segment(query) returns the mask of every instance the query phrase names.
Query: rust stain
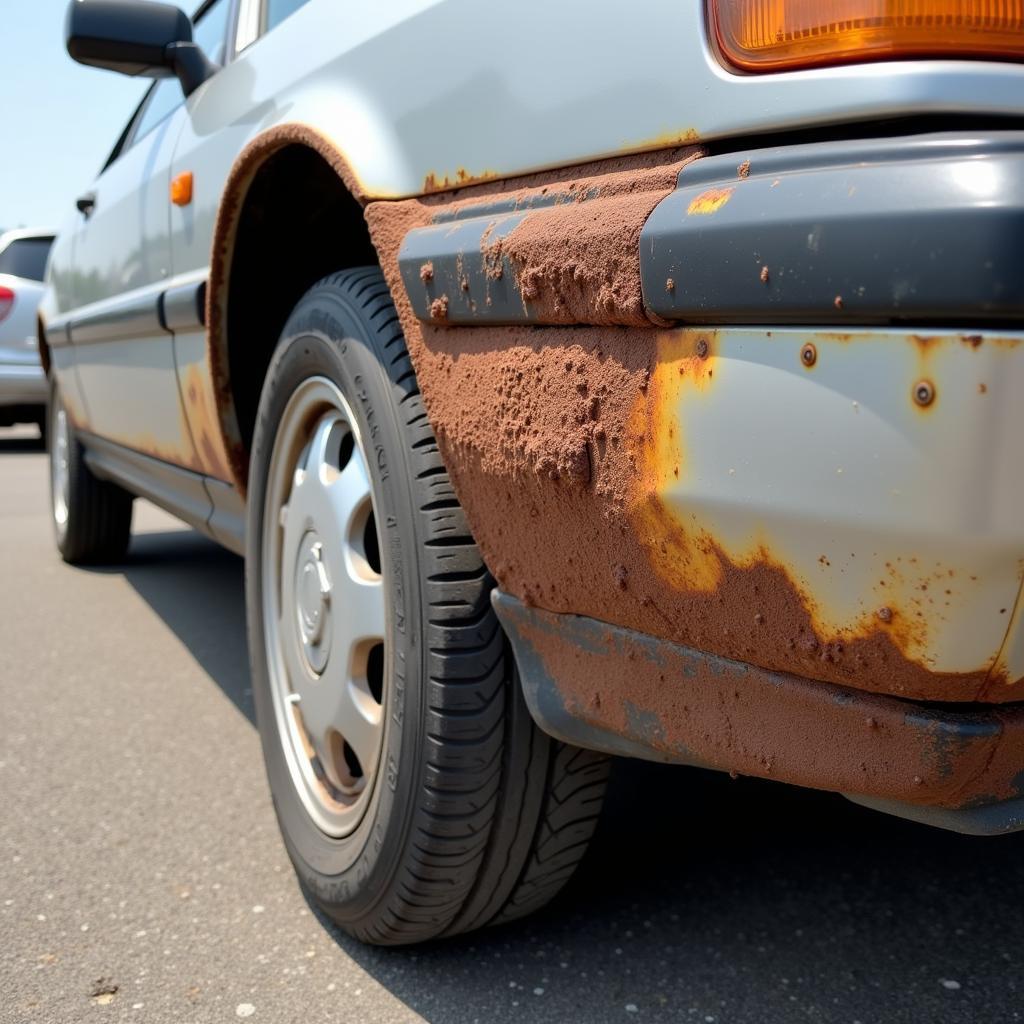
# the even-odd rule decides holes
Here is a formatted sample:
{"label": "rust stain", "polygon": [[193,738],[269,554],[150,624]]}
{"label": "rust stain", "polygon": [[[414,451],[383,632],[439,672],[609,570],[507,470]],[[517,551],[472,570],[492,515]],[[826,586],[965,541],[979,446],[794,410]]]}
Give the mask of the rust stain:
{"label": "rust stain", "polygon": [[486,170],[476,173],[471,173],[463,167],[458,167],[452,175],[447,174],[439,175],[434,172],[428,172],[425,176],[423,184],[423,194],[429,194],[449,191],[471,185],[497,180],[500,176],[498,172],[491,170]]}
{"label": "rust stain", "polygon": [[687,208],[687,215],[710,215],[722,208],[730,199],[735,190],[732,186],[725,188],[714,188],[706,190],[691,200]]}
{"label": "rust stain", "polygon": [[991,710],[982,716],[985,727],[963,733],[943,730],[941,721],[921,726],[907,715],[907,705],[900,701],[759,670],[664,648],[655,653],[637,640],[610,628],[584,645],[567,644],[557,617],[535,609],[527,616],[511,611],[517,627],[539,657],[569,714],[594,728],[638,741],[671,759],[701,763],[722,770],[822,789],[906,801],[914,804],[958,808],[980,801],[1017,796],[1017,778],[1024,755],[1024,712]]}
{"label": "rust stain", "polygon": [[232,478],[228,455],[224,448],[212,382],[208,367],[193,363],[186,368],[181,378],[181,389],[187,428],[192,438],[198,457],[201,472],[220,480],[230,482]]}
{"label": "rust stain", "polygon": [[152,435],[146,432],[134,435],[113,438],[131,449],[161,461],[182,467],[198,473],[203,471],[187,434],[187,426],[183,421],[178,424],[182,432],[178,440],[181,444],[171,444],[159,441]]}
{"label": "rust stain", "polygon": [[[657,471],[677,482],[689,472],[687,445],[669,412],[682,393],[688,402],[706,401],[723,381],[715,331],[656,331],[650,321],[602,319],[600,297],[608,250],[597,244],[579,272],[591,285],[581,308],[555,277],[541,276],[529,302],[585,311],[591,327],[566,318],[556,330],[519,326],[449,328],[420,323],[413,314],[397,268],[397,251],[408,230],[432,222],[436,211],[453,212],[489,199],[595,190],[606,199],[644,176],[672,189],[684,152],[619,159],[555,174],[473,187],[464,196],[370,203],[366,218],[398,310],[432,426],[454,486],[487,563],[504,591],[541,609],[585,615],[773,671],[908,698],[971,702],[981,691],[991,666],[963,673],[936,672],[917,654],[927,640],[928,596],[905,597],[905,579],[924,579],[943,570],[893,564],[888,586],[866,595],[863,616],[837,625],[813,599],[818,586],[794,576],[766,537],[739,553],[729,551],[710,523],[693,518],[683,523],[660,503]],[[1024,679],[999,688],[997,700],[1022,699]],[[630,309],[630,291],[622,289],[616,298],[615,317]],[[590,202],[565,204],[567,209],[587,211]],[[889,621],[875,613],[883,605],[889,610]],[[856,335],[835,334],[835,340],[853,341]]]}

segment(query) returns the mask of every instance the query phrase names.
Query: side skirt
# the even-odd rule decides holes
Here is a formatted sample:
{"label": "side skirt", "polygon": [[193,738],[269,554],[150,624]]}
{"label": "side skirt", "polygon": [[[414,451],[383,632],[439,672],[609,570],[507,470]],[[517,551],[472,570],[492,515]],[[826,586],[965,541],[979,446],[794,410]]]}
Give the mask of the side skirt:
{"label": "side skirt", "polygon": [[226,485],[217,482],[217,502],[209,490],[207,478],[200,474],[138,452],[90,433],[82,433],[81,437],[86,449],[86,463],[96,476],[116,483],[132,493],[147,499],[235,553],[244,554],[244,516],[240,514],[225,514],[225,508],[241,505],[240,499],[231,500],[234,495],[223,495]]}

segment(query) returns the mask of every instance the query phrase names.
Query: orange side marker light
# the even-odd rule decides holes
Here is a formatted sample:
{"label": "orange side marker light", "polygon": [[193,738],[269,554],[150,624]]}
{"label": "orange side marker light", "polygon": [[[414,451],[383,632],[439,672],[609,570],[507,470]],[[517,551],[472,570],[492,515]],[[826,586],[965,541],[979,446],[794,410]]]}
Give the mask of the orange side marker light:
{"label": "orange side marker light", "polygon": [[173,178],[170,187],[170,197],[173,204],[180,206],[185,206],[191,203],[193,194],[193,175],[191,171],[184,171]]}

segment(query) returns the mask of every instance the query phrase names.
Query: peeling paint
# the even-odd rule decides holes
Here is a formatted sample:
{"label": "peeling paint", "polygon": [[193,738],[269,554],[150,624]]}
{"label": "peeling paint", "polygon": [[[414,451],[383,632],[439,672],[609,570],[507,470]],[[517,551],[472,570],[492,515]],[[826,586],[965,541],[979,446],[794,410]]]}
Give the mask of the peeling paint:
{"label": "peeling paint", "polygon": [[718,211],[729,201],[735,190],[732,186],[725,188],[714,188],[706,190],[691,200],[687,208],[687,215],[709,215]]}

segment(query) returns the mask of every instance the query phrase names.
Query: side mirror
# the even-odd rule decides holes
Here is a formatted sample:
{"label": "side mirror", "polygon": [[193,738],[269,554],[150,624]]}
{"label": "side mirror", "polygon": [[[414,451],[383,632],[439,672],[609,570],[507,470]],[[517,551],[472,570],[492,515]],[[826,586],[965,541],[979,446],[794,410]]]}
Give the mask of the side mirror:
{"label": "side mirror", "polygon": [[143,0],[71,0],[67,12],[65,27],[66,49],[76,62],[133,76],[154,77],[178,76],[187,96],[217,70],[192,40],[192,23],[185,13],[173,5]]}

